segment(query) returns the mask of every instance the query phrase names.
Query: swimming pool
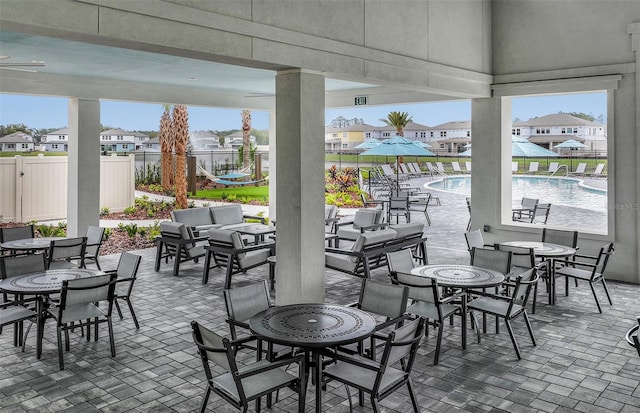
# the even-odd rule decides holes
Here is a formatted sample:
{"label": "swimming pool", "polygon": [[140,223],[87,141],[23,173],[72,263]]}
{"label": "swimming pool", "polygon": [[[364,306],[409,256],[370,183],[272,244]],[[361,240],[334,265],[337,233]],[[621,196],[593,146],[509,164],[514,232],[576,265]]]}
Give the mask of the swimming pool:
{"label": "swimming pool", "polygon": [[[606,190],[588,187],[581,185],[581,180],[573,178],[538,176],[513,176],[512,197],[516,201],[523,197],[536,198],[541,202],[587,209],[605,212],[607,208],[607,194]],[[471,191],[471,177],[451,177],[426,184],[429,188],[462,194],[470,197]]]}

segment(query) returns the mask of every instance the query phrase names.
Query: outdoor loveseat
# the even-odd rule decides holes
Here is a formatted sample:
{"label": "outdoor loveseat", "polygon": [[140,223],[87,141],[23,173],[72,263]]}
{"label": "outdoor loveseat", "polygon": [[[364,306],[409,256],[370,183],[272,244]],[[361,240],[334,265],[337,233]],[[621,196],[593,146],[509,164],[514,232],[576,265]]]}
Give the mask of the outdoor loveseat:
{"label": "outdoor loveseat", "polygon": [[172,211],[171,214],[172,221],[182,223],[191,228],[193,232],[197,234],[201,231],[205,231],[213,228],[236,229],[245,226],[254,225],[244,221],[249,220],[259,220],[263,225],[266,218],[244,214],[240,204],[231,204],[220,206],[193,208]]}
{"label": "outdoor loveseat", "polygon": [[344,248],[325,247],[325,266],[332,269],[365,278],[369,278],[370,270],[387,265],[386,253],[408,248],[412,249],[422,264],[427,264],[426,237],[423,233],[424,225],[420,223],[407,223],[387,227],[376,231],[369,231],[359,234],[356,240],[350,247]]}

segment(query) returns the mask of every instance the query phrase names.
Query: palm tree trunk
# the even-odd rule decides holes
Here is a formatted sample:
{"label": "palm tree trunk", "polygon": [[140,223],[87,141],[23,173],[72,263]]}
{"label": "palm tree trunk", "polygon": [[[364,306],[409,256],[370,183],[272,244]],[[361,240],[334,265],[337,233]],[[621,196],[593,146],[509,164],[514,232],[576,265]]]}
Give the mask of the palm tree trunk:
{"label": "palm tree trunk", "polygon": [[161,116],[160,125],[158,136],[161,148],[161,185],[165,190],[169,190],[173,184],[173,159],[172,155],[175,144],[172,127],[172,123],[169,106],[165,104],[165,110]]}
{"label": "palm tree trunk", "polygon": [[251,121],[251,110],[245,109],[242,112],[242,121],[243,143],[243,168],[248,168],[251,162],[250,159],[250,143]]}
{"label": "palm tree trunk", "polygon": [[186,169],[186,151],[189,138],[188,125],[188,116],[187,107],[183,105],[175,105],[173,111],[173,127],[175,139],[176,165],[176,178],[175,182],[176,188],[176,206],[182,209],[187,208],[187,192]]}

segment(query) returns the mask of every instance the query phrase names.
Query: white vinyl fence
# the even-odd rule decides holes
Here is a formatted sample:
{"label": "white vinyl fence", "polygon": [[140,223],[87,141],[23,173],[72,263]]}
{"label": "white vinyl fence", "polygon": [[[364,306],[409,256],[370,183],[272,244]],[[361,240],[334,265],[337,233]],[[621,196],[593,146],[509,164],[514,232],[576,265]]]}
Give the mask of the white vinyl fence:
{"label": "white vinyl fence", "polygon": [[[67,181],[68,157],[27,157],[17,156],[13,158],[0,158],[0,222],[23,222],[62,219],[67,217]],[[135,161],[134,156],[116,157],[104,157],[100,157],[100,207],[108,207],[111,212],[120,212],[135,203],[135,189],[134,185]]]}

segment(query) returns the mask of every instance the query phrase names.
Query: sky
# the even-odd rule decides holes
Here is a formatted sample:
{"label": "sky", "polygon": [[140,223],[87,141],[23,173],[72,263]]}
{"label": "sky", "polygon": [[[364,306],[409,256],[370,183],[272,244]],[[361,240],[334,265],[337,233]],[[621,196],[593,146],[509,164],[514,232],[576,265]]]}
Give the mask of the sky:
{"label": "sky", "polygon": [[[468,100],[385,106],[362,106],[350,108],[326,109],[325,125],[340,116],[348,119],[362,118],[365,123],[375,126],[383,126],[382,118],[392,111],[406,112],[412,117],[414,122],[427,126],[434,126],[451,121],[471,120],[471,102]],[[67,98],[40,97],[20,95],[0,94],[0,125],[23,124],[32,129],[59,128],[67,126],[67,110],[68,102]],[[595,93],[513,98],[512,117],[522,120],[560,112],[581,112],[592,115],[596,118],[602,114],[606,121],[606,92]],[[129,131],[158,131],[159,122],[163,109],[163,105],[126,102],[101,101],[101,124]],[[241,110],[197,107],[189,107],[189,127],[191,131],[202,130],[211,130],[222,131],[241,128]],[[269,115],[267,111],[252,111],[252,127],[259,130],[268,129]]]}

